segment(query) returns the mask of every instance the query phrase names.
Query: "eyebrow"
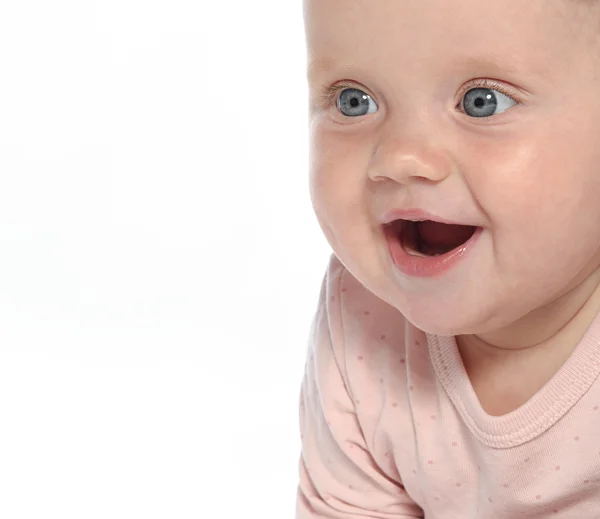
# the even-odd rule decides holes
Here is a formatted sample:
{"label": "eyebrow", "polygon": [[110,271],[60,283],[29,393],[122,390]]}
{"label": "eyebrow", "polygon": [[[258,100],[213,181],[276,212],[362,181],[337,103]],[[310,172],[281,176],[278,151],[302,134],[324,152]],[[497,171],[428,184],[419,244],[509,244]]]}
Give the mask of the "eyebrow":
{"label": "eyebrow", "polygon": [[510,57],[505,57],[489,54],[476,57],[471,56],[462,58],[456,61],[454,66],[458,65],[464,69],[471,69],[488,71],[500,71],[506,75],[515,77],[521,79],[534,76],[543,81],[552,81],[553,76],[553,72],[551,68],[542,65],[542,61],[534,60],[526,63]]}
{"label": "eyebrow", "polygon": [[499,70],[509,75],[517,76],[527,74],[531,75],[533,74],[548,80],[551,76],[551,70],[542,66],[537,61],[529,64],[521,62],[515,59],[491,55],[486,55],[478,57],[466,57],[461,60],[463,68],[490,69]]}
{"label": "eyebrow", "polygon": [[334,68],[334,61],[330,59],[321,59],[319,60],[314,60],[310,62],[307,67],[307,78],[310,79],[319,74],[327,71]]}
{"label": "eyebrow", "polygon": [[[534,68],[523,65],[519,66],[518,61],[488,54],[476,57],[471,56],[462,58],[455,58],[453,66],[466,69],[479,69],[490,70],[488,69],[500,70],[507,74],[515,76],[526,73],[533,73],[545,79],[549,79],[552,71],[538,66]],[[310,62],[307,67],[307,78],[311,81],[316,76],[334,69],[350,70],[356,67],[348,62],[339,62],[330,58],[322,58]]]}
{"label": "eyebrow", "polygon": [[505,61],[501,62],[498,58],[491,56],[484,56],[480,57],[466,57],[461,62],[465,67],[484,68],[489,68],[491,67],[501,69],[510,74],[516,74],[520,72],[520,69],[511,61],[507,62]]}

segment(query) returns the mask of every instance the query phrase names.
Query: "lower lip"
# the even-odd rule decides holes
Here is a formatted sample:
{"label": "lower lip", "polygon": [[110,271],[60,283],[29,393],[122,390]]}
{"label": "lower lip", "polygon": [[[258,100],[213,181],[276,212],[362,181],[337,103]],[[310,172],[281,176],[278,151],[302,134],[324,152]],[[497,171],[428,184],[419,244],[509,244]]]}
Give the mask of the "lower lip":
{"label": "lower lip", "polygon": [[425,278],[439,277],[446,272],[459,263],[474,246],[482,233],[483,229],[479,226],[469,240],[459,247],[443,255],[423,257],[412,256],[405,251],[400,240],[395,232],[391,228],[391,226],[385,226],[384,229],[389,251],[396,266],[401,272],[410,277]]}

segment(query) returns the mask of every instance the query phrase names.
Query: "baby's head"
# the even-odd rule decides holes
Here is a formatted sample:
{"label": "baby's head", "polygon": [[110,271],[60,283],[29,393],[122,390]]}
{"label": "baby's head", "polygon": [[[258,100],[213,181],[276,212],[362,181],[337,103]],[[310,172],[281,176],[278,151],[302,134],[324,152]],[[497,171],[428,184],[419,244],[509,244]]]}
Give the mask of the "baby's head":
{"label": "baby's head", "polygon": [[[414,324],[428,332],[449,335],[480,333],[505,327],[537,309],[541,319],[548,304],[562,296],[560,304],[583,303],[600,282],[600,96],[600,4],[584,0],[499,0],[483,3],[473,0],[305,0],[310,106],[310,160],[311,194],[318,220],[336,255],[354,276],[377,295],[400,310]],[[403,253],[402,242],[415,244],[420,233],[424,241],[460,251],[443,269],[447,255],[418,259]],[[430,217],[467,225],[458,236],[437,236],[437,228],[398,221]],[[434,217],[416,212],[402,213],[403,209],[425,211]],[[469,238],[466,252],[458,244]]]}

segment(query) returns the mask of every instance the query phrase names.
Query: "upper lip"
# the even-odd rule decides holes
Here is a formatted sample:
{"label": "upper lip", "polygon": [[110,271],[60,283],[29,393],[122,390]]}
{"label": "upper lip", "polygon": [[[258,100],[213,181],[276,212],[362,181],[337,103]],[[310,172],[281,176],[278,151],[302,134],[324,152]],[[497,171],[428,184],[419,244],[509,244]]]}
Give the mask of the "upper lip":
{"label": "upper lip", "polygon": [[431,221],[447,224],[462,225],[469,225],[469,224],[442,217],[424,210],[415,208],[409,208],[407,209],[396,209],[389,212],[384,216],[383,223],[385,225],[397,220],[422,221],[430,220]]}

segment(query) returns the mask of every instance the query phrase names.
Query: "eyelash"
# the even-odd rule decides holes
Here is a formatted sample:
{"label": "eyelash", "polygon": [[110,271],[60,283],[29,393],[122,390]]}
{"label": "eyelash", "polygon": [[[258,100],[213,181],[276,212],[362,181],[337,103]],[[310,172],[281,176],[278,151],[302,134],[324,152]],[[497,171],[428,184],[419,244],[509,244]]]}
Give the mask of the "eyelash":
{"label": "eyelash", "polygon": [[[468,82],[459,92],[459,100],[470,90],[476,88],[486,88],[495,90],[500,92],[516,102],[519,103],[514,94],[514,92],[510,92],[503,84],[493,80],[487,79],[476,79]],[[343,81],[326,88],[322,95],[322,99],[326,105],[337,104],[337,96],[344,90],[350,88],[361,90],[360,88],[346,81]]]}

